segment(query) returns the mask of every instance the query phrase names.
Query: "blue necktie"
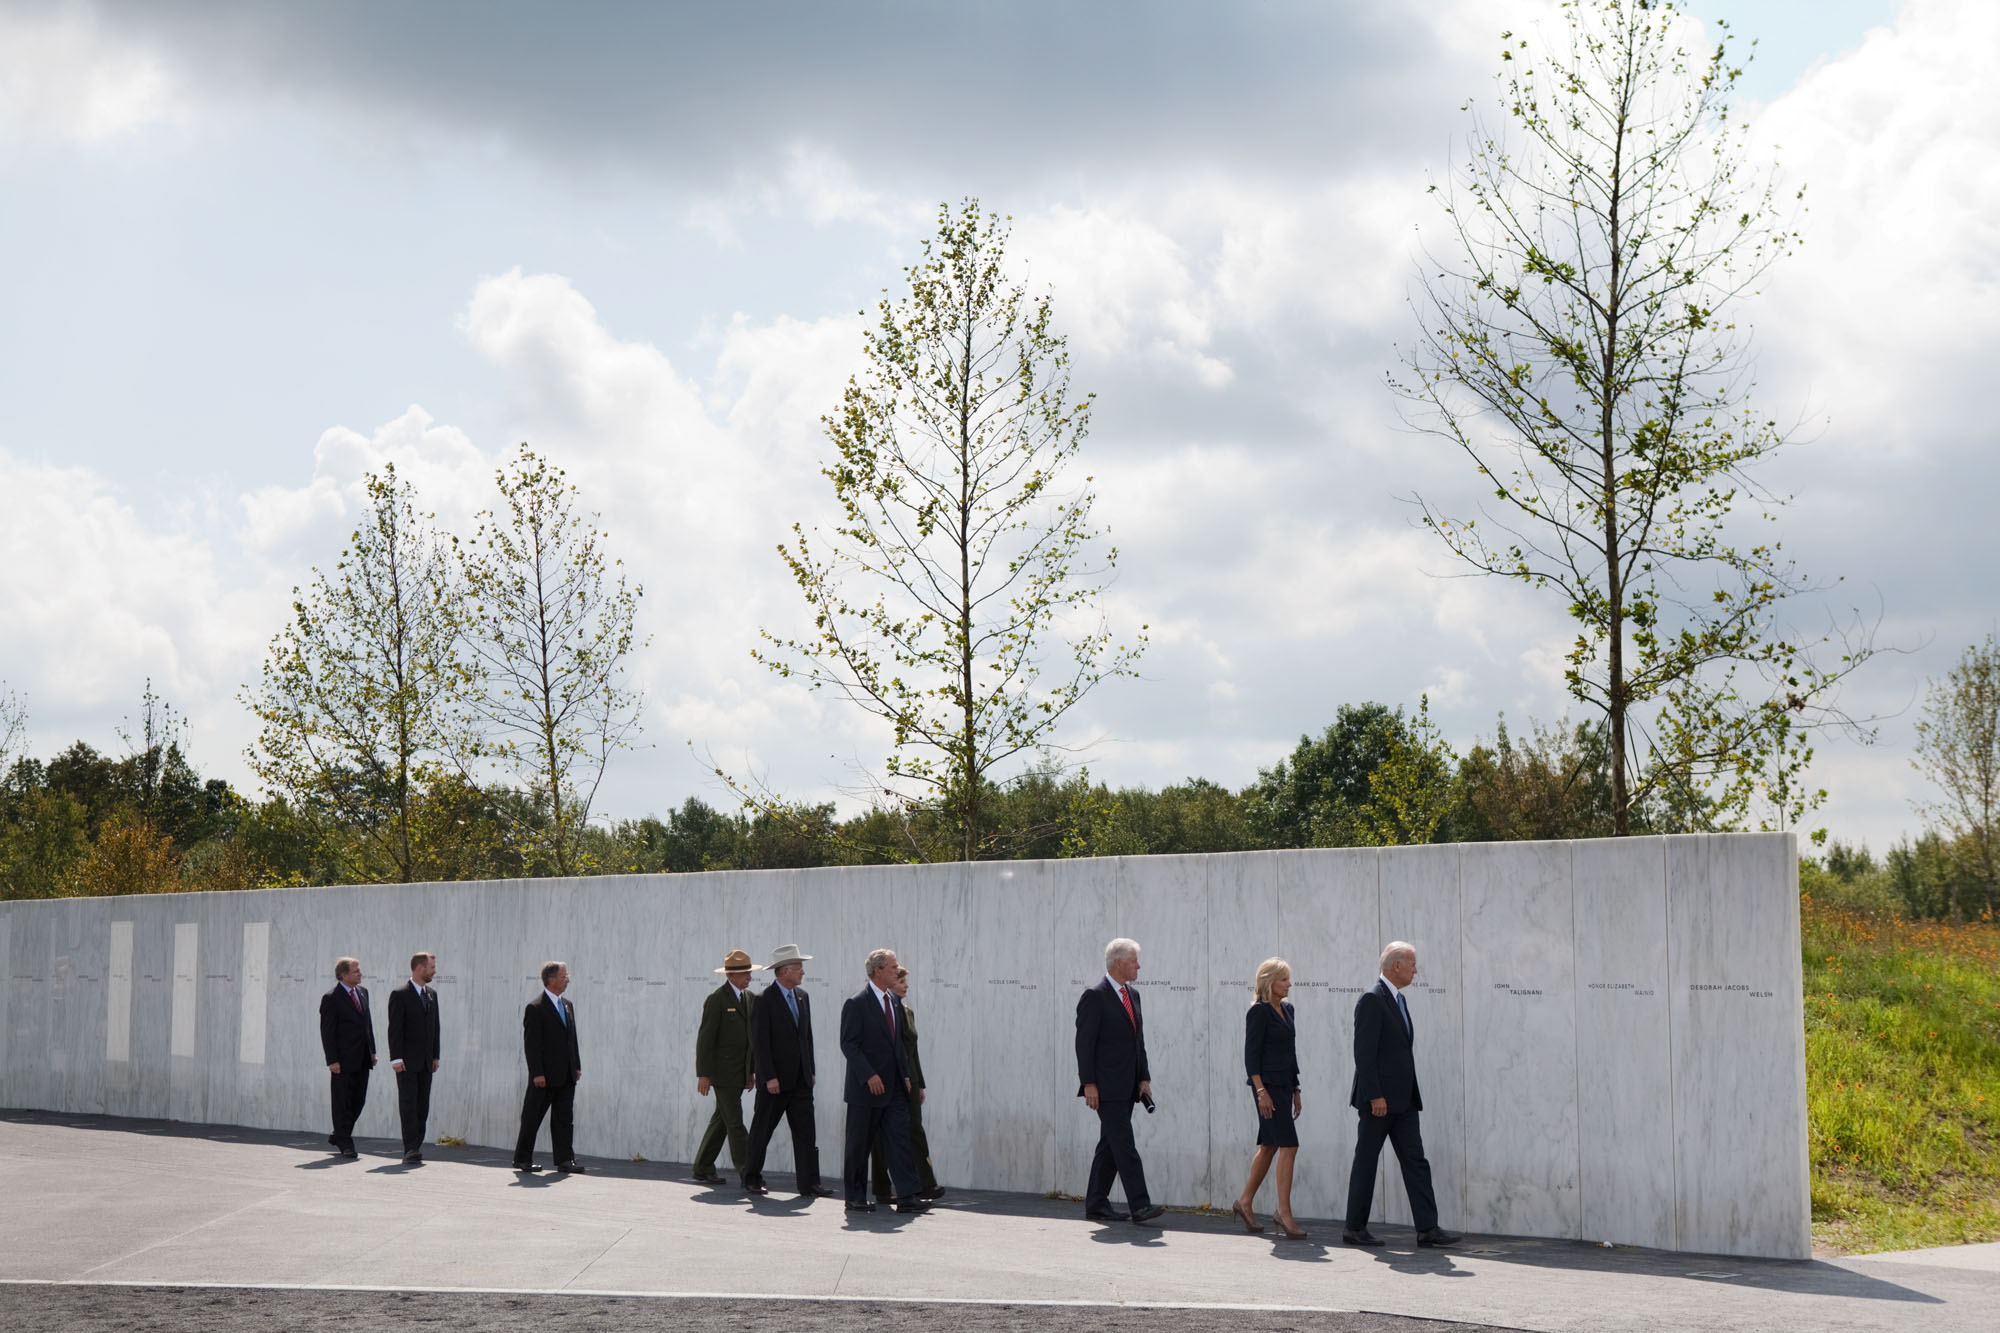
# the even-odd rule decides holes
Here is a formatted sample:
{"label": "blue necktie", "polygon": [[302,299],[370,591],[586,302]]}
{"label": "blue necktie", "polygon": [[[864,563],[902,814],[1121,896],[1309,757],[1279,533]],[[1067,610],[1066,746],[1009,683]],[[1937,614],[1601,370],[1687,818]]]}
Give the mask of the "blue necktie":
{"label": "blue necktie", "polygon": [[555,1006],[559,1020],[565,1027],[568,1025],[563,1003],[560,999],[556,999]]}
{"label": "blue necktie", "polygon": [[1405,1024],[1407,1035],[1413,1036],[1413,1027],[1403,994],[1399,991],[1396,996],[1399,1009]]}
{"label": "blue necktie", "polygon": [[799,1011],[794,991],[788,988],[781,988],[791,1013],[795,1027],[799,1025]]}

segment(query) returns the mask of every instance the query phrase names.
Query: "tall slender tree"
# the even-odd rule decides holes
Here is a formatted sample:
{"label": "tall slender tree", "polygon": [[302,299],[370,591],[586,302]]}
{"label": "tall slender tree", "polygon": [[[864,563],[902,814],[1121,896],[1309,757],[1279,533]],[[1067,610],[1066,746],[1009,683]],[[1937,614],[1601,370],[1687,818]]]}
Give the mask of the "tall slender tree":
{"label": "tall slender tree", "polygon": [[519,784],[533,795],[538,824],[522,832],[558,874],[571,875],[583,870],[583,835],[610,753],[629,744],[638,727],[643,698],[624,684],[629,655],[646,642],[635,627],[643,586],[630,584],[606,550],[607,535],[595,526],[601,516],[583,513],[565,473],[523,444],[510,464],[495,473],[502,503],[480,516],[477,540],[465,563],[472,604],[467,641],[481,668],[485,688],[481,705],[489,757],[511,767]]}
{"label": "tall slender tree", "polygon": [[424,786],[437,775],[463,768],[477,750],[468,715],[478,679],[460,649],[465,605],[453,540],[439,532],[391,463],[365,480],[368,509],[331,573],[315,570],[306,589],[294,589],[293,620],[271,643],[258,685],[243,695],[260,722],[259,736],[246,758],[261,781],[303,813],[318,815],[322,840],[358,878],[411,882],[424,858],[417,816]]}
{"label": "tall slender tree", "polygon": [[[1946,832],[1967,876],[1978,883],[1988,904],[2000,900],[2000,645],[1990,633],[1982,643],[1968,647],[1952,670],[1929,690],[1917,728],[1917,757],[1912,764],[1938,787],[1939,798],[1919,803],[1918,809]],[[1957,875],[1948,880],[1948,910],[1954,922],[1964,918]]]}
{"label": "tall slender tree", "polygon": [[1665,0],[1565,0],[1566,31],[1541,44],[1503,33],[1497,120],[1475,114],[1466,157],[1441,189],[1450,255],[1426,254],[1415,302],[1422,332],[1389,382],[1404,397],[1411,421],[1460,449],[1491,496],[1473,518],[1419,497],[1423,523],[1471,568],[1553,594],[1576,624],[1565,677],[1571,694],[1607,719],[1615,832],[1629,833],[1634,809],[1653,792],[1700,792],[1713,819],[1739,818],[1762,795],[1793,819],[1819,799],[1801,780],[1816,729],[1850,723],[1834,704],[1837,683],[1870,655],[1867,635],[1796,637],[1778,622],[1785,601],[1810,587],[1770,539],[1738,540],[1745,527],[1767,526],[1784,500],[1759,484],[1757,471],[1786,441],[1786,432],[1750,404],[1754,388],[1736,307],[1798,239],[1786,200],[1750,165],[1729,101],[1741,71],[1725,39],[1710,50],[1691,49],[1695,26]]}
{"label": "tall slender tree", "polygon": [[811,632],[795,637],[764,631],[767,648],[753,654],[775,673],[832,689],[889,728],[891,749],[877,794],[950,829],[950,847],[906,846],[906,854],[975,859],[996,849],[987,811],[991,788],[1011,759],[1051,749],[1057,729],[1096,684],[1132,672],[1146,635],[1118,643],[1100,609],[1117,550],[1098,551],[1090,476],[1069,476],[1085,437],[1092,397],[1072,398],[1066,341],[1054,332],[1052,299],[1009,279],[1005,264],[1009,228],[969,198],[955,210],[945,206],[899,301],[882,300],[874,327],[864,334],[865,373],[849,382],[840,410],[822,420],[836,455],[825,469],[840,516],[828,530],[797,525],[780,551],[812,614]]}

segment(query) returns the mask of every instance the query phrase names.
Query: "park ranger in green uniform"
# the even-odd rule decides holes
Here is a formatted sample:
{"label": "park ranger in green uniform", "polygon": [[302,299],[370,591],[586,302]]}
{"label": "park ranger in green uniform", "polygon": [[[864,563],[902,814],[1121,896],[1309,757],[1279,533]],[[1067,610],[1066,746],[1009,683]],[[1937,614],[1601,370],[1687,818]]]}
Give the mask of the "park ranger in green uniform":
{"label": "park ranger in green uniform", "polygon": [[748,1138],[741,1106],[741,1094],[753,1086],[753,1063],[750,1040],[750,1017],[756,999],[748,989],[754,969],[749,953],[739,949],[728,952],[719,971],[726,979],[705,1001],[697,1038],[695,1064],[698,1094],[708,1096],[713,1086],[717,1104],[700,1143],[693,1168],[695,1180],[715,1186],[726,1182],[714,1167],[726,1136],[734,1165],[740,1174],[747,1156]]}

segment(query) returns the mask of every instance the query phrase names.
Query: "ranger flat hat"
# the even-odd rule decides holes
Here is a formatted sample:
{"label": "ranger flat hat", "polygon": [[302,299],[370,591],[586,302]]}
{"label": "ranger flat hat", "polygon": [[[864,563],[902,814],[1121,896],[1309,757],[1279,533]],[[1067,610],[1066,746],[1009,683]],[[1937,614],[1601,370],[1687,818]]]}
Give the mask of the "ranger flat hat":
{"label": "ranger flat hat", "polygon": [[790,963],[800,963],[811,960],[812,956],[800,954],[797,944],[783,944],[774,950],[771,961],[767,966],[773,970]]}
{"label": "ranger flat hat", "polygon": [[740,948],[727,952],[722,966],[713,970],[718,973],[726,973],[734,971],[750,971],[759,970],[758,965],[754,965],[748,953]]}

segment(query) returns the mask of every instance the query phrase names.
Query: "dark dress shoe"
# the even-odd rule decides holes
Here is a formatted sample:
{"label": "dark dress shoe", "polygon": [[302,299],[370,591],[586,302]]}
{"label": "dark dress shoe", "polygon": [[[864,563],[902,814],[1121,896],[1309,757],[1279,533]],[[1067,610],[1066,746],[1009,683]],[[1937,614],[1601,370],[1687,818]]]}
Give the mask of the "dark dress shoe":
{"label": "dark dress shoe", "polygon": [[1368,1231],[1364,1229],[1359,1231],[1343,1230],[1343,1243],[1355,1246],[1378,1247],[1386,1243]]}
{"label": "dark dress shoe", "polygon": [[1122,1210],[1109,1207],[1096,1210],[1086,1209],[1084,1216],[1086,1220],[1097,1221],[1125,1221],[1130,1219],[1130,1214]]}
{"label": "dark dress shoe", "polygon": [[718,1186],[726,1184],[725,1178],[716,1171],[695,1171],[691,1178],[698,1183],[713,1186]]}
{"label": "dark dress shoe", "polygon": [[421,1153],[413,1150],[404,1154],[402,1160],[404,1164],[413,1165],[422,1165],[424,1160]]}
{"label": "dark dress shoe", "polygon": [[1153,1204],[1133,1211],[1130,1216],[1130,1220],[1135,1223],[1143,1223],[1162,1216],[1167,1211],[1163,1205]]}
{"label": "dark dress shoe", "polygon": [[529,1174],[540,1173],[543,1169],[540,1165],[532,1162],[515,1162],[512,1167],[515,1172]]}
{"label": "dark dress shoe", "polygon": [[931,1206],[930,1202],[917,1198],[897,1201],[894,1206],[894,1211],[900,1214],[917,1214],[927,1212]]}
{"label": "dark dress shoe", "polygon": [[921,1191],[917,1197],[920,1199],[933,1201],[941,1197],[947,1192],[944,1186],[934,1186],[927,1190]]}
{"label": "dark dress shoe", "polygon": [[339,1151],[338,1155],[341,1159],[348,1160],[358,1160],[359,1155],[357,1150],[353,1148],[346,1148]]}
{"label": "dark dress shoe", "polygon": [[581,1163],[574,1161],[559,1163],[556,1168],[559,1173],[568,1174],[586,1174],[586,1169]]}
{"label": "dark dress shoe", "polygon": [[816,1185],[799,1191],[802,1197],[834,1197],[836,1192],[822,1185]]}
{"label": "dark dress shoe", "polygon": [[844,1206],[846,1212],[872,1212],[876,1210],[876,1205],[866,1201],[849,1201]]}
{"label": "dark dress shoe", "polygon": [[761,1196],[770,1194],[768,1186],[761,1182],[743,1181],[741,1187],[748,1193]]}
{"label": "dark dress shoe", "polygon": [[1440,1247],[1458,1244],[1464,1237],[1460,1234],[1451,1232],[1442,1228],[1436,1228],[1418,1235],[1417,1244],[1421,1247]]}

